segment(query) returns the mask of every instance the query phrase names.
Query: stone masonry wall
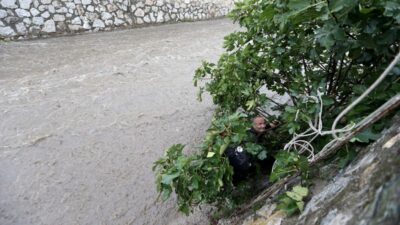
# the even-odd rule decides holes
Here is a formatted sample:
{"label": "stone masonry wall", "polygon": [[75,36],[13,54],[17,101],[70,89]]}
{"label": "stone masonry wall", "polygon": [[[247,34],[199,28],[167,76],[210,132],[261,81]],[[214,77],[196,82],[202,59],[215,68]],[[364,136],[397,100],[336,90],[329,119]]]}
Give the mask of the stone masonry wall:
{"label": "stone masonry wall", "polygon": [[148,24],[153,24],[169,22],[191,21],[208,19],[225,16],[233,6],[233,0],[0,0],[0,39],[23,39],[84,32],[90,32],[132,27]]}

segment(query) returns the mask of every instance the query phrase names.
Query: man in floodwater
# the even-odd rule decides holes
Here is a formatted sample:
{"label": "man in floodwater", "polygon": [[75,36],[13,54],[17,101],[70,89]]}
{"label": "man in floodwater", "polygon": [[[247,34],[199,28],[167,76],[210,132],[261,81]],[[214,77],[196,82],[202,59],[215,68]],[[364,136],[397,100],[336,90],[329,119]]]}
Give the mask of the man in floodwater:
{"label": "man in floodwater", "polygon": [[[268,155],[267,159],[261,160],[256,159],[252,156],[241,146],[237,146],[233,148],[228,148],[225,153],[229,160],[234,170],[233,180],[235,184],[243,180],[250,174],[255,172],[255,165],[257,162],[260,166],[260,172],[265,175],[269,174],[272,168],[272,166],[275,160],[271,155]],[[249,131],[249,138],[251,142],[264,146],[267,146],[267,142],[268,140],[265,135],[269,130],[273,129],[278,125],[275,123],[267,123],[263,116],[256,116],[253,120],[252,126]]]}
{"label": "man in floodwater", "polygon": [[[278,122],[276,121],[269,123],[268,124],[264,117],[259,115],[254,118],[253,119],[252,127],[249,131],[250,134],[253,142],[262,146],[267,147],[269,142],[268,137],[268,131],[270,131],[278,126]],[[269,175],[272,169],[273,164],[275,160],[272,154],[271,155],[272,149],[268,149],[268,153],[269,153],[266,159],[264,160],[260,160],[259,164],[260,164],[262,174],[267,174]]]}

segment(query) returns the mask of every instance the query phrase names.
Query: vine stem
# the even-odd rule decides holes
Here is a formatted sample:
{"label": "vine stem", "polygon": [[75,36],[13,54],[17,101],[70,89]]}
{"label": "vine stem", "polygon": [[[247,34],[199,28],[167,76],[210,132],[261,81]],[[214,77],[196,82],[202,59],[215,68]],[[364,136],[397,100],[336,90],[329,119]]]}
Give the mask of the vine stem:
{"label": "vine stem", "polygon": [[332,135],[336,138],[334,139],[339,139],[341,138],[337,136],[336,132],[337,132],[335,129],[338,122],[338,121],[352,109],[362,100],[374,89],[375,89],[388,74],[398,62],[400,59],[400,51],[395,58],[374,83],[359,97],[337,116],[333,123],[332,128],[331,127]]}

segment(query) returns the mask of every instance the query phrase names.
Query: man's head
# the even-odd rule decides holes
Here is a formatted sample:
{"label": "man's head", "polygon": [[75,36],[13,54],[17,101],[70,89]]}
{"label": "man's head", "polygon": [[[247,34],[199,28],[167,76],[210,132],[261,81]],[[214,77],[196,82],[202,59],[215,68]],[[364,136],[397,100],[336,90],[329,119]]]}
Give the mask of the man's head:
{"label": "man's head", "polygon": [[258,116],[253,119],[253,128],[256,132],[256,133],[260,134],[265,132],[266,130],[266,123],[265,119],[261,116]]}

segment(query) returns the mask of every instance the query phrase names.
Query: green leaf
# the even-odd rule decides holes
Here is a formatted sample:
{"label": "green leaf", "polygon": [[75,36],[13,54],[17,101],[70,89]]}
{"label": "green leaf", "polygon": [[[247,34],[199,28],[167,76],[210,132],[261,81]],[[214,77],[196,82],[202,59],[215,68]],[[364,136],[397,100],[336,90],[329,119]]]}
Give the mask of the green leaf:
{"label": "green leaf", "polygon": [[215,152],[208,152],[207,157],[208,158],[210,158],[214,156],[215,154]]}
{"label": "green leaf", "polygon": [[299,194],[295,192],[286,192],[286,195],[296,201],[301,201],[303,197],[304,196],[302,196]]}
{"label": "green leaf", "polygon": [[302,211],[303,211],[304,207],[304,202],[303,201],[299,201],[297,202],[296,203],[296,204],[299,210]]}
{"label": "green leaf", "polygon": [[261,151],[257,156],[257,157],[259,160],[263,160],[267,158],[267,152],[265,151]]}
{"label": "green leaf", "polygon": [[162,200],[165,201],[170,197],[171,193],[171,189],[163,189],[162,194]]}
{"label": "green leaf", "polygon": [[355,142],[368,143],[371,141],[373,141],[377,140],[380,136],[379,134],[376,134],[371,131],[371,129],[368,129],[360,133],[350,140],[351,142]]}
{"label": "green leaf", "polygon": [[179,177],[180,174],[178,173],[174,173],[172,174],[166,174],[162,176],[161,184],[162,183],[168,185],[170,185],[175,178]]}
{"label": "green leaf", "polygon": [[307,188],[300,186],[296,186],[294,187],[293,188],[293,192],[294,192],[298,194],[303,197],[306,197],[308,194],[308,188]]}

